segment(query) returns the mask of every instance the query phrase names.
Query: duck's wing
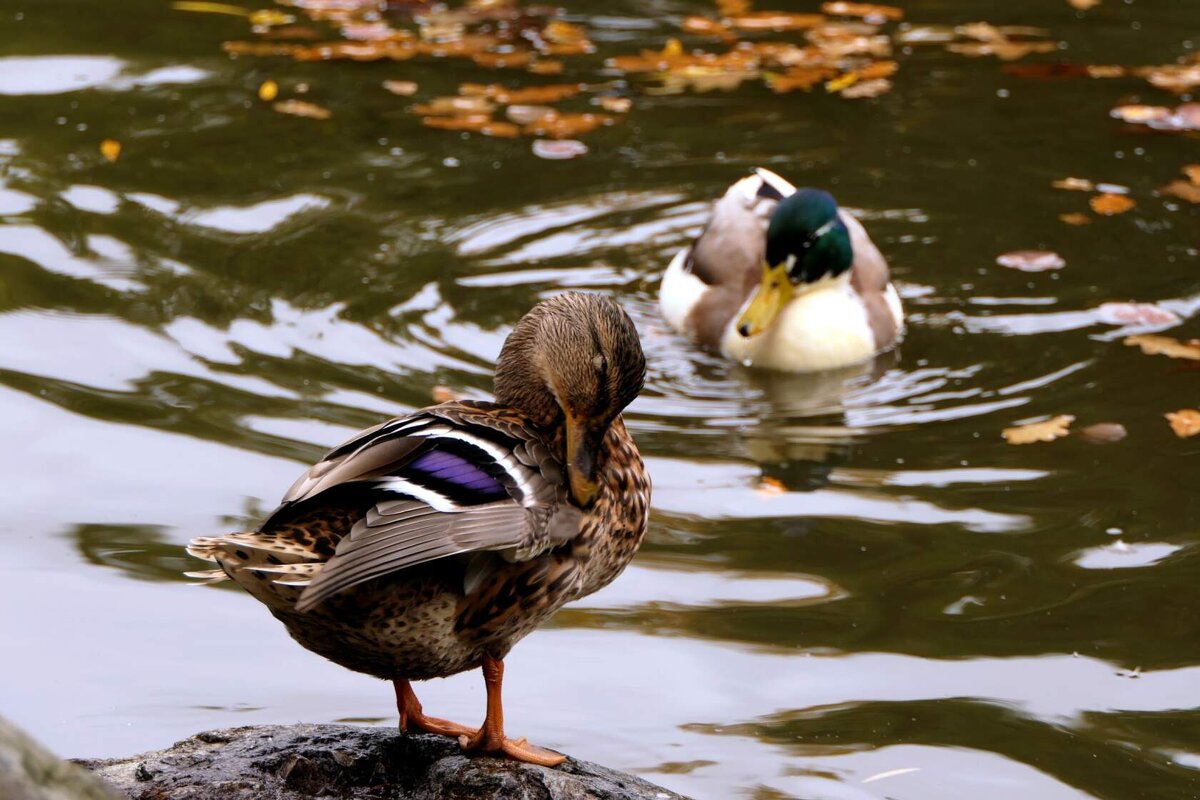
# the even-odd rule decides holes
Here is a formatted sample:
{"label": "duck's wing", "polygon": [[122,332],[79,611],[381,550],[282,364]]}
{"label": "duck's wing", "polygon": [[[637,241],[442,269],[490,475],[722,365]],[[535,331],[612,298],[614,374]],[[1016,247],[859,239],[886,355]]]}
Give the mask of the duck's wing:
{"label": "duck's wing", "polygon": [[865,307],[877,349],[884,349],[894,342],[903,326],[903,317],[898,294],[890,281],[890,272],[887,262],[858,219],[844,210],[839,210],[839,216],[849,231],[854,258],[851,270],[851,286],[861,299]]}
{"label": "duck's wing", "polygon": [[335,552],[312,578],[295,606],[301,612],[359,583],[447,556],[482,551],[497,551],[509,561],[529,559],[571,539],[578,531],[580,512],[566,500],[561,466],[538,434],[517,415],[481,404],[450,403],[388,422],[362,433],[332,451],[292,486],[279,509],[263,524],[263,531],[321,501],[322,495],[336,488],[368,492],[371,504],[366,513],[337,544]]}
{"label": "duck's wing", "polygon": [[699,292],[699,299],[690,312],[686,327],[702,343],[717,347],[728,323],[760,280],[765,247],[765,237],[771,214],[780,200],[795,192],[795,187],[771,171],[761,168],[734,184],[714,204],[710,220],[690,248],[682,269],[701,283],[705,291]]}

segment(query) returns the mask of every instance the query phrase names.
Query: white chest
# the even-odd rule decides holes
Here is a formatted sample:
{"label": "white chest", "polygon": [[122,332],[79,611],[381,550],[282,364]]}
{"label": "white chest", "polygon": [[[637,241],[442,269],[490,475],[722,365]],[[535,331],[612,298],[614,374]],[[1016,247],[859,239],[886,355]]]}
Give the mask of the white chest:
{"label": "white chest", "polygon": [[846,280],[840,280],[795,296],[782,310],[771,327],[758,336],[746,338],[737,333],[736,327],[741,311],[731,320],[722,339],[721,350],[724,355],[747,365],[787,371],[812,371],[835,368],[863,361],[874,355],[875,345],[865,308]]}

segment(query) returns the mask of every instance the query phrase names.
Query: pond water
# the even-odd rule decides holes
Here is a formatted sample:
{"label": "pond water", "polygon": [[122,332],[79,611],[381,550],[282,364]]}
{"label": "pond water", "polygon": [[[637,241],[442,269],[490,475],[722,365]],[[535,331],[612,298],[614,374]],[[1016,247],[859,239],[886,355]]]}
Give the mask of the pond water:
{"label": "pond water", "polygon": [[[535,300],[570,286],[612,293],[635,317],[649,357],[647,389],[626,415],[656,481],[649,537],[635,563],[612,587],[565,610],[511,654],[506,685],[510,730],[535,742],[640,774],[696,798],[1179,798],[1200,796],[1200,501],[1194,485],[1200,440],[1177,438],[1162,415],[1198,404],[1195,362],[1143,354],[1096,310],[1105,301],[1158,303],[1183,319],[1167,336],[1200,337],[1196,207],[1156,191],[1200,157],[1196,138],[1111,119],[1118,104],[1178,105],[1180,98],[1136,76],[1092,78],[1077,70],[1012,69],[1012,64],[1164,65],[1190,55],[1199,31],[1194,0],[1107,0],[1084,12],[1061,0],[911,0],[904,25],[886,24],[898,66],[890,93],[853,101],[821,88],[777,95],[753,79],[730,91],[661,92],[658,82],[604,70],[603,58],[663,48],[687,15],[715,15],[707,0],[565,0],[564,14],[595,42],[596,53],[564,59],[565,74],[547,77],[455,59],[308,62],[222,53],[223,41],[265,41],[235,9],[180,10],[164,0],[0,0],[0,411],[4,512],[0,519],[0,710],[66,756],[116,756],[161,747],[202,729],[257,722],[395,722],[390,688],[306,653],[244,592],[188,586],[183,542],[254,523],[312,459],[356,429],[428,403],[434,384],[485,397],[502,337]],[[754,374],[698,350],[665,329],[654,296],[665,263],[704,223],[708,201],[757,164],[834,193],[861,217],[891,264],[908,312],[908,334],[896,354],[852,374],[788,377]],[[529,140],[427,129],[408,108],[467,82],[525,85],[582,81],[634,102],[623,121],[581,136],[591,151],[577,160],[540,159]],[[1056,50],[1008,62],[947,51],[943,27],[977,21],[1042,28]],[[1058,414],[1125,425],[1126,439],[1099,445],[1078,437],[1014,447],[1001,429]],[[467,722],[483,716],[483,686],[476,673],[427,684],[420,693],[432,713]],[[1068,175],[1119,185],[1138,205],[1111,218],[1091,212],[1088,193],[1052,188]],[[997,255],[1022,248],[1055,250],[1064,269],[1030,274],[996,266]],[[331,112],[325,120],[279,114],[257,96],[263,82]],[[393,3],[385,18],[402,28],[416,3]],[[383,80],[416,81],[413,98],[385,92]],[[683,35],[687,48],[727,49],[710,38]],[[817,2],[757,6],[812,13]],[[804,43],[798,31],[751,38]],[[121,143],[115,162],[100,153],[104,139]]]}

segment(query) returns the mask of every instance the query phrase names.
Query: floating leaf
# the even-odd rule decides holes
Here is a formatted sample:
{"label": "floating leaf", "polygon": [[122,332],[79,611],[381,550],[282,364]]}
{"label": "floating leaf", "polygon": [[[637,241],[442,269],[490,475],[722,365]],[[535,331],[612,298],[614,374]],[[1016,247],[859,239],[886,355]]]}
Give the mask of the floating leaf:
{"label": "floating leaf", "polygon": [[172,3],[172,8],[176,10],[199,13],[221,14],[231,16],[246,17],[251,13],[246,9],[241,7],[228,4],[213,2],[205,2],[189,0],[178,0]]}
{"label": "floating leaf", "polygon": [[284,101],[278,102],[273,105],[273,109],[280,113],[295,116],[321,120],[331,118],[331,113],[328,109],[313,103],[292,99]]}
{"label": "floating leaf", "polygon": [[1173,338],[1159,335],[1142,334],[1128,337],[1123,341],[1125,345],[1139,347],[1146,355],[1165,355],[1172,358],[1192,360],[1200,360],[1200,345],[1194,342],[1184,343]]}
{"label": "floating leaf", "polygon": [[971,57],[988,56],[995,56],[1003,60],[1017,60],[1033,53],[1050,53],[1057,50],[1057,43],[1048,41],[1020,42],[1002,40],[996,41],[953,43],[946,46],[948,51]]}
{"label": "floating leaf", "polygon": [[564,69],[564,65],[562,61],[540,59],[530,64],[527,68],[530,73],[541,75],[558,75],[563,73]]}
{"label": "floating leaf", "polygon": [[1193,182],[1179,180],[1175,180],[1170,183],[1159,190],[1161,193],[1177,197],[1193,204],[1200,203],[1200,186]]}
{"label": "floating leaf", "polygon": [[608,96],[601,96],[594,98],[593,102],[606,111],[619,114],[627,113],[632,107],[632,101],[628,98]]}
{"label": "floating leaf", "polygon": [[537,157],[549,160],[562,160],[576,158],[585,155],[589,152],[587,145],[580,141],[568,139],[558,140],[546,140],[540,139],[533,142],[532,151]]}
{"label": "floating leaf", "polygon": [[1165,119],[1171,116],[1172,112],[1170,108],[1162,106],[1134,105],[1124,105],[1113,108],[1110,112],[1111,116],[1126,122],[1137,123],[1143,123]]}
{"label": "floating leaf", "polygon": [[528,135],[545,136],[556,139],[570,139],[589,132],[599,127],[614,123],[617,119],[609,115],[588,113],[578,114],[564,114],[556,112],[539,118],[527,126],[524,131]]}
{"label": "floating leaf", "polygon": [[1066,0],[1073,8],[1080,10],[1088,10],[1099,4],[1102,0]]}
{"label": "floating leaf", "polygon": [[892,81],[880,78],[876,79],[859,81],[854,85],[849,87],[841,92],[841,96],[848,99],[854,99],[871,98],[879,96],[889,91],[892,87]]}
{"label": "floating leaf", "polygon": [[482,67],[495,69],[510,68],[520,68],[528,66],[533,58],[533,53],[529,51],[516,51],[509,53],[478,53],[471,57],[473,62]]}
{"label": "floating leaf", "polygon": [[763,497],[771,498],[783,495],[787,493],[787,488],[785,484],[777,478],[770,476],[763,476],[755,489],[755,493]]}
{"label": "floating leaf", "polygon": [[720,14],[727,17],[739,15],[747,13],[750,8],[750,0],[716,0],[716,5]]}
{"label": "floating leaf", "polygon": [[814,86],[837,74],[837,68],[821,66],[823,67],[794,67],[783,74],[767,74],[767,84],[775,93],[784,93],[794,91],[798,89],[808,91]]}
{"label": "floating leaf", "polygon": [[425,116],[486,114],[490,115],[495,109],[495,105],[484,96],[443,96],[434,98],[428,103],[414,105],[411,109],[412,113]]}
{"label": "floating leaf", "polygon": [[1052,186],[1055,188],[1078,191],[1093,191],[1095,187],[1093,183],[1086,179],[1071,177],[1053,181]]}
{"label": "floating leaf", "polygon": [[1175,434],[1180,438],[1188,438],[1200,433],[1200,410],[1190,409],[1182,409],[1175,412],[1168,412],[1165,416]]}
{"label": "floating leaf", "polygon": [[1037,272],[1061,269],[1066,266],[1065,260],[1056,253],[1049,251],[1026,250],[1007,253],[997,257],[996,263],[1001,266],[1028,272]]}
{"label": "floating leaf", "polygon": [[1180,94],[1185,93],[1200,85],[1200,64],[1192,64],[1188,65],[1166,65],[1139,70],[1139,74],[1156,87]]}
{"label": "floating leaf", "polygon": [[1135,201],[1123,195],[1109,193],[1105,193],[1090,198],[1090,206],[1096,213],[1106,216],[1118,215],[1126,212],[1136,206]]}
{"label": "floating leaf", "polygon": [[296,21],[296,17],[276,9],[260,9],[249,14],[249,20],[254,27],[273,27],[291,24]]}
{"label": "floating leaf", "polygon": [[752,31],[780,31],[804,30],[817,27],[826,21],[825,16],[818,14],[807,14],[764,11],[762,12],[751,12],[729,17],[728,22],[735,28]]}
{"label": "floating leaf", "polygon": [[542,36],[548,41],[558,44],[573,44],[589,41],[586,32],[581,26],[559,20],[551,20],[542,31]]}
{"label": "floating leaf", "polygon": [[113,163],[119,158],[122,148],[121,143],[114,139],[104,139],[100,144],[99,149],[102,155],[108,162]]}
{"label": "floating leaf", "polygon": [[1119,423],[1095,423],[1079,430],[1077,435],[1082,439],[1093,444],[1107,444],[1120,441],[1127,437],[1127,429]]}
{"label": "floating leaf", "polygon": [[903,19],[904,13],[902,9],[896,7],[853,2],[825,2],[820,9],[826,14],[834,16],[847,16],[896,21]]}
{"label": "floating leaf", "polygon": [[459,90],[460,94],[470,96],[484,96],[502,105],[515,104],[544,104],[557,102],[574,96],[580,93],[582,86],[578,84],[560,84],[515,88],[511,89],[498,84],[476,84],[469,83],[460,85]]}
{"label": "floating leaf", "polygon": [[1200,185],[1200,165],[1194,164],[1183,166],[1182,170],[1191,183]]}
{"label": "floating leaf", "polygon": [[1122,325],[1164,326],[1180,322],[1180,317],[1174,312],[1154,304],[1144,303],[1107,302],[1100,305],[1097,310],[1098,319],[1105,324]]}
{"label": "floating leaf", "polygon": [[528,125],[546,116],[557,113],[557,110],[550,106],[542,105],[519,105],[515,104],[507,107],[505,113],[508,119],[517,124],[523,126]]}
{"label": "floating leaf", "polygon": [[1069,431],[1069,427],[1076,417],[1072,415],[1059,415],[1048,420],[1005,428],[1002,432],[1003,438],[1010,444],[1018,445],[1039,442],[1048,442],[1066,436]]}
{"label": "floating leaf", "polygon": [[412,96],[418,91],[419,87],[417,83],[412,81],[392,80],[383,81],[383,87],[388,91],[396,95],[403,96]]}
{"label": "floating leaf", "polygon": [[265,80],[259,87],[257,93],[260,100],[267,102],[271,102],[275,100],[279,93],[279,88],[277,83],[273,80]]}
{"label": "floating leaf", "polygon": [[712,36],[725,41],[734,41],[734,35],[728,26],[721,22],[707,17],[695,16],[688,16],[682,21],[681,26],[684,31],[697,35]]}
{"label": "floating leaf", "polygon": [[1063,222],[1070,225],[1079,226],[1090,224],[1093,220],[1090,216],[1081,212],[1064,213],[1059,215],[1059,219]]}

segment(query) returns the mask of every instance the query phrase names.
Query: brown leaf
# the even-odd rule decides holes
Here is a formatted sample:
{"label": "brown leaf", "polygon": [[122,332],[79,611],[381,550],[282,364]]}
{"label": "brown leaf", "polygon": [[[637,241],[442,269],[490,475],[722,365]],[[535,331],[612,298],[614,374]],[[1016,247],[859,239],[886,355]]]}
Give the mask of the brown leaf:
{"label": "brown leaf", "polygon": [[996,263],[1001,266],[1027,272],[1037,272],[1061,269],[1066,266],[1065,260],[1056,253],[1049,251],[1026,250],[1007,253],[997,257]]}
{"label": "brown leaf", "polygon": [[1175,412],[1169,412],[1164,415],[1168,421],[1175,434],[1180,438],[1188,438],[1200,433],[1200,410],[1190,409],[1182,409]]}
{"label": "brown leaf", "polygon": [[1136,202],[1124,195],[1105,193],[1090,198],[1089,203],[1092,209],[1098,214],[1105,216],[1110,216],[1125,213],[1136,206]]}
{"label": "brown leaf", "polygon": [[539,59],[528,66],[527,71],[533,74],[544,75],[561,75],[564,71],[564,65],[562,61],[555,60]]}
{"label": "brown leaf", "polygon": [[429,103],[412,105],[411,112],[422,116],[491,114],[495,109],[495,105],[483,96],[443,96],[434,98]]}
{"label": "brown leaf", "polygon": [[1171,195],[1184,200],[1193,204],[1200,203],[1200,186],[1195,183],[1182,180],[1175,180],[1158,190],[1164,194]]}
{"label": "brown leaf", "polygon": [[544,104],[557,102],[578,95],[582,88],[579,84],[558,84],[526,87],[510,89],[498,84],[462,84],[459,89],[460,94],[484,96],[502,105],[515,104]]}
{"label": "brown leaf", "polygon": [[102,155],[108,162],[113,163],[119,158],[122,148],[121,143],[114,139],[103,139],[99,146],[99,149]]}
{"label": "brown leaf", "polygon": [[570,139],[589,132],[604,125],[610,125],[617,119],[609,115],[585,113],[581,114],[572,114],[554,113],[540,118],[526,126],[524,131],[527,135],[544,136],[556,139]]}
{"label": "brown leaf", "polygon": [[1059,215],[1059,219],[1063,222],[1070,225],[1079,226],[1090,224],[1093,219],[1085,213],[1077,212],[1065,213]]}
{"label": "brown leaf", "polygon": [[868,19],[873,19],[897,21],[903,19],[904,13],[902,9],[890,6],[853,2],[839,2],[825,2],[820,9],[826,14],[833,16],[843,16],[862,17]]}
{"label": "brown leaf", "polygon": [[294,116],[323,120],[331,117],[331,111],[313,103],[292,99],[275,103],[273,107],[276,112]]}
{"label": "brown leaf", "polygon": [[781,74],[771,74],[767,76],[767,82],[772,91],[779,93],[784,93],[794,91],[798,89],[808,91],[814,86],[821,83],[837,74],[838,70],[833,67],[822,66],[816,67],[797,66]]}
{"label": "brown leaf", "polygon": [[1182,170],[1190,182],[1194,184],[1200,185],[1200,165],[1194,164],[1183,166]]}
{"label": "brown leaf", "polygon": [[1097,314],[1100,321],[1106,324],[1119,325],[1168,325],[1180,322],[1180,317],[1171,311],[1154,304],[1142,303],[1107,302],[1100,305],[1097,309]]}
{"label": "brown leaf", "polygon": [[1127,337],[1124,341],[1125,345],[1139,347],[1146,355],[1165,355],[1172,358],[1191,360],[1200,360],[1200,344],[1192,342],[1184,343],[1174,338],[1158,335],[1143,334]]}
{"label": "brown leaf", "polygon": [[1070,425],[1076,418],[1072,415],[1059,415],[1048,420],[1006,428],[1002,432],[1003,438],[1010,444],[1018,445],[1039,442],[1048,442],[1066,436]]}
{"label": "brown leaf", "polygon": [[1119,423],[1095,423],[1079,430],[1077,435],[1082,439],[1093,444],[1107,444],[1123,440],[1128,435],[1125,427]]}
{"label": "brown leaf", "polygon": [[392,80],[383,81],[383,87],[390,92],[396,95],[403,96],[412,96],[418,91],[419,87],[417,83],[412,81]]}
{"label": "brown leaf", "polygon": [[728,21],[730,25],[741,30],[756,31],[778,31],[804,30],[820,26],[825,20],[825,16],[818,14],[807,14],[767,11],[760,12],[750,12],[735,16],[731,16]]}

